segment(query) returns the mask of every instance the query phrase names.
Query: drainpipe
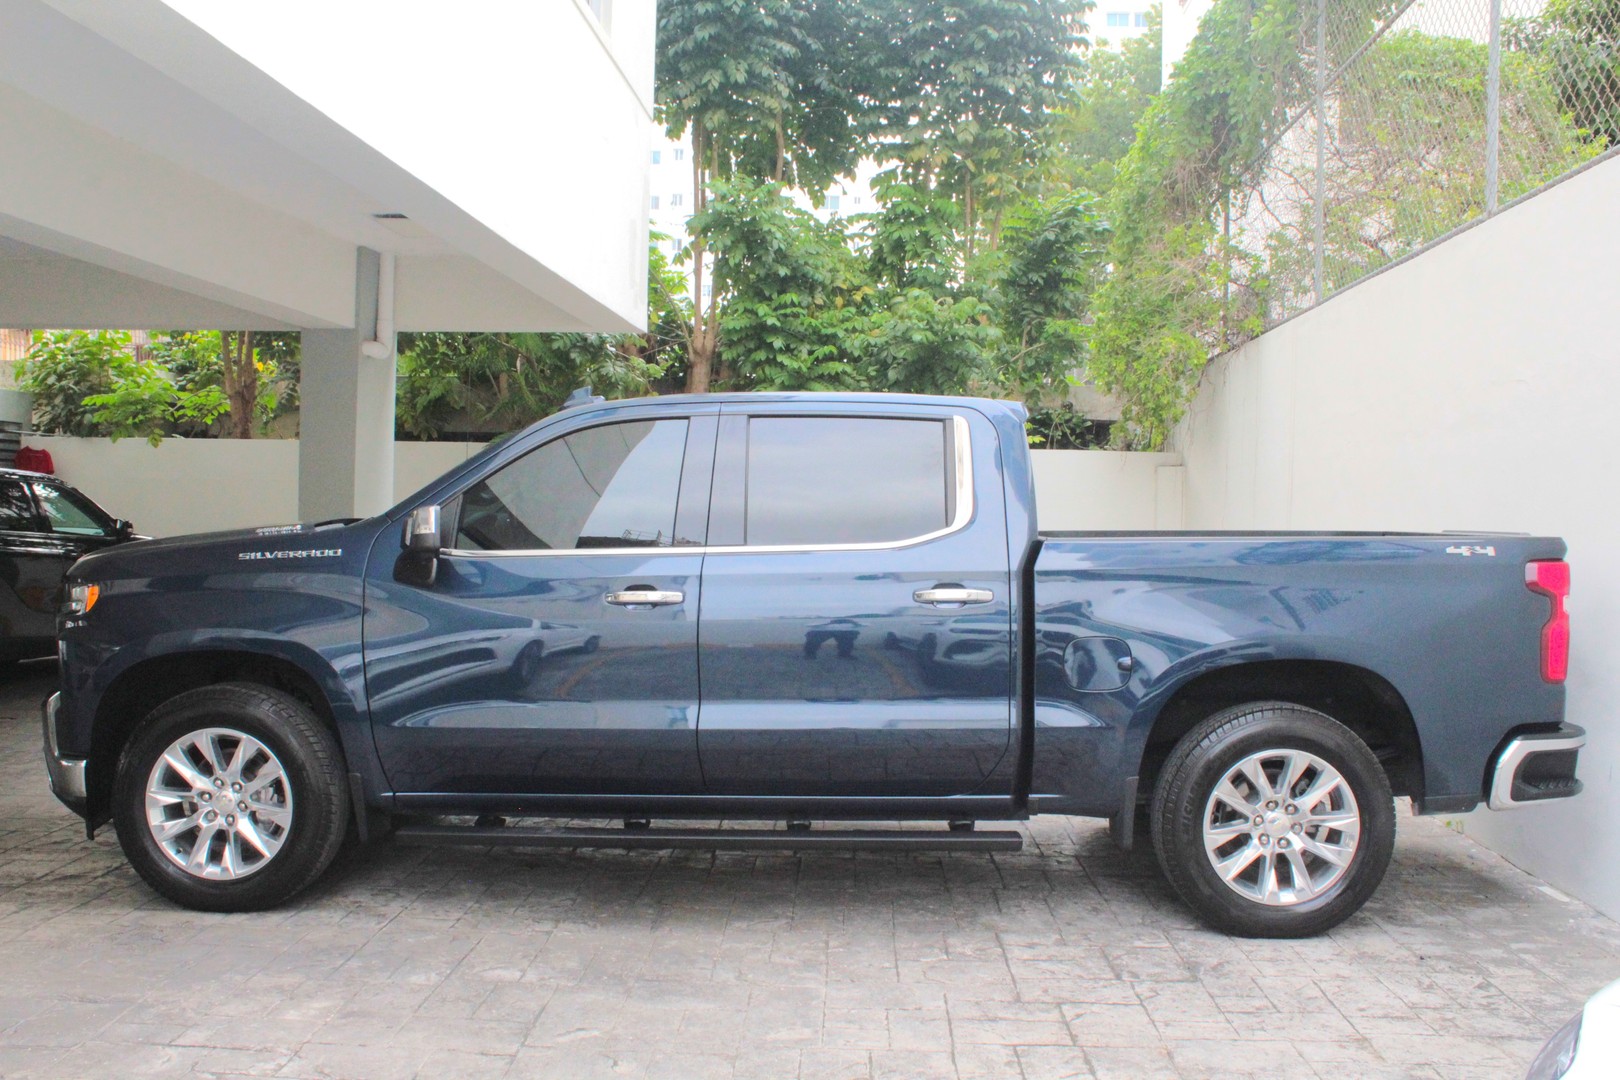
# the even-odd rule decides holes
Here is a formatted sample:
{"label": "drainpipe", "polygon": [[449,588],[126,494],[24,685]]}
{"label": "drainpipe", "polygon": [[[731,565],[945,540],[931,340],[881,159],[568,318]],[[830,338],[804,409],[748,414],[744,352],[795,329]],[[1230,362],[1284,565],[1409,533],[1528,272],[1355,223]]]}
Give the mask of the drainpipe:
{"label": "drainpipe", "polygon": [[374,339],[361,342],[361,355],[379,360],[388,358],[396,349],[395,318],[395,254],[384,252],[379,255],[378,288]]}

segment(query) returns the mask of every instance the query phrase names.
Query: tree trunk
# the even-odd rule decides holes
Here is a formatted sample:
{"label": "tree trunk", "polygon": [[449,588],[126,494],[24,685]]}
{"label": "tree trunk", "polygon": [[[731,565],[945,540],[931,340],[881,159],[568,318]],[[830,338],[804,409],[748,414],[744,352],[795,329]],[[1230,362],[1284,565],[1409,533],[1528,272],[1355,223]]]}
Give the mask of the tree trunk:
{"label": "tree trunk", "polygon": [[259,385],[250,331],[221,331],[222,387],[229,406],[229,433],[232,438],[253,439]]}
{"label": "tree trunk", "polygon": [[974,256],[977,223],[973,181],[969,178],[964,183],[964,253],[967,260]]}
{"label": "tree trunk", "polygon": [[[689,393],[705,393],[709,391],[718,339],[716,323],[717,313],[714,303],[704,304],[703,294],[705,245],[702,237],[692,237],[689,250],[693,266],[692,280],[693,324],[688,347],[688,372],[685,390]],[[704,160],[709,149],[703,124],[695,122],[693,126],[693,144],[694,214],[701,213],[706,206],[706,194]]]}

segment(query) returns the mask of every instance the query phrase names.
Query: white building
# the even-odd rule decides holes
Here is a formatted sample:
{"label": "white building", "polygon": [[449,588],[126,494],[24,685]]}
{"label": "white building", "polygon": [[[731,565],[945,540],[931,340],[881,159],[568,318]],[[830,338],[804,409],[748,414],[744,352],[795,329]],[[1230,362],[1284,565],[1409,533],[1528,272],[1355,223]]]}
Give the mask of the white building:
{"label": "white building", "polygon": [[647,143],[652,124],[655,0],[576,0],[447,6],[428,0],[3,0],[0,23],[0,327],[301,329],[304,343],[299,503],[305,518],[374,513],[393,501],[394,330],[633,331],[645,323]]}
{"label": "white building", "polygon": [[[1127,40],[1143,35],[1148,31],[1150,13],[1154,7],[1161,6],[1158,0],[1098,0],[1096,7],[1088,14],[1089,36],[1095,44],[1116,46]],[[1178,0],[1163,0],[1163,6],[1167,8],[1175,6]]]}

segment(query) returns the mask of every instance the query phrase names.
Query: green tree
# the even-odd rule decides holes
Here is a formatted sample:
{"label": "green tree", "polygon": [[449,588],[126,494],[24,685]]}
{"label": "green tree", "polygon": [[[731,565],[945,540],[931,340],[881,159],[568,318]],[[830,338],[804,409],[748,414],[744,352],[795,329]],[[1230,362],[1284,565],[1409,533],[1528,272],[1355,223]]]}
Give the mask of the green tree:
{"label": "green tree", "polygon": [[[1107,260],[1114,270],[1096,292],[1088,365],[1093,381],[1122,400],[1124,424],[1116,425],[1116,441],[1128,447],[1157,449],[1176,422],[1207,358],[1260,329],[1257,294],[1266,283],[1251,259],[1232,247],[1216,224],[1235,189],[1256,181],[1265,166],[1262,152],[1311,99],[1316,82],[1308,60],[1316,37],[1315,9],[1296,0],[1220,0],[1201,20],[1199,34],[1176,69],[1176,78],[1155,97],[1136,126],[1136,138],[1121,162],[1109,191],[1108,213],[1113,229]],[[1399,4],[1398,0],[1337,0],[1327,7],[1328,65],[1338,68]]]}
{"label": "green tree", "polygon": [[1508,21],[1504,35],[1510,47],[1529,56],[1556,89],[1563,108],[1581,130],[1607,147],[1620,145],[1620,0],[1548,0],[1538,15]]}
{"label": "green tree", "polygon": [[947,5],[927,0],[874,0],[870,8],[878,18],[866,47],[878,56],[867,66],[876,79],[878,138],[873,151],[895,162],[899,178],[916,188],[943,192],[956,201],[962,212],[965,253],[971,258],[981,239],[993,248],[1003,212],[1016,201],[1048,155],[1051,117],[1069,99],[1085,42],[1083,17],[1091,0],[961,0]]}
{"label": "green tree", "polygon": [[1148,33],[1126,40],[1116,48],[1090,48],[1081,54],[1071,96],[1055,113],[1051,136],[1054,146],[1053,174],[1063,185],[1105,195],[1113,182],[1119,163],[1133,144],[1138,123],[1161,88],[1162,20],[1156,7],[1150,16]]}
{"label": "green tree", "polygon": [[107,393],[113,389],[117,364],[132,352],[131,335],[121,331],[55,331],[36,333],[32,347],[19,368],[19,386],[34,397],[33,425],[42,432],[84,437],[100,436],[104,433],[95,416],[95,406],[85,404],[86,397]]}
{"label": "green tree", "polygon": [[84,437],[143,437],[155,445],[179,426],[193,425],[205,429],[227,411],[224,395],[215,387],[188,388],[177,384],[175,377],[155,359],[138,356],[127,331],[57,331],[39,334],[22,367],[20,386],[35,397],[34,423],[40,430]]}
{"label": "green tree", "polygon": [[[851,175],[867,144],[863,88],[856,81],[867,70],[858,47],[872,18],[863,5],[838,4],[828,0],[688,0],[660,5],[658,24],[658,114],[672,138],[691,137],[695,214],[705,212],[712,183],[734,177],[775,180],[820,193],[838,175]],[[691,294],[696,302],[687,339],[687,391],[707,391],[714,373],[720,333],[719,290],[703,301],[710,254],[706,239],[697,235],[685,254],[694,279]]]}
{"label": "green tree", "polygon": [[995,380],[995,367],[1005,338],[990,306],[975,297],[942,295],[919,289],[908,289],[890,297],[888,303],[861,324],[861,335],[850,343],[851,351],[859,358],[862,374],[875,389],[910,393],[959,394],[987,391]]}
{"label": "green tree", "polygon": [[996,281],[999,317],[1008,345],[996,371],[1001,388],[1027,401],[1038,401],[1066,383],[1083,362],[1092,293],[1103,272],[1109,233],[1095,202],[1085,191],[1072,191],[1062,196],[1026,202],[1009,216]]}
{"label": "green tree", "polygon": [[825,223],[793,204],[777,182],[740,179],[715,182],[705,209],[690,220],[689,229],[714,253],[715,265],[714,292],[723,312],[719,327],[727,366],[740,386],[763,390],[850,390],[861,385],[848,338],[860,333],[861,307],[870,291],[859,261],[853,254],[838,218]]}

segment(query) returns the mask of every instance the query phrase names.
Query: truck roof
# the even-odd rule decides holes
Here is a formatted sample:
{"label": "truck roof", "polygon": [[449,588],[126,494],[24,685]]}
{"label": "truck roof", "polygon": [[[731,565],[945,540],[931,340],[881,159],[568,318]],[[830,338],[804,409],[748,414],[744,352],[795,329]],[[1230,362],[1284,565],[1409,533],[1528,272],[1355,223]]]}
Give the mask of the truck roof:
{"label": "truck roof", "polygon": [[634,404],[669,403],[717,403],[782,402],[826,405],[843,403],[856,404],[903,404],[939,407],[970,406],[988,413],[1009,413],[1018,417],[1021,423],[1027,415],[1027,408],[1020,402],[991,398],[875,392],[759,392],[750,391],[698,394],[675,394],[597,401],[574,407],[580,411],[602,409]]}

